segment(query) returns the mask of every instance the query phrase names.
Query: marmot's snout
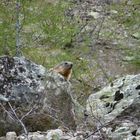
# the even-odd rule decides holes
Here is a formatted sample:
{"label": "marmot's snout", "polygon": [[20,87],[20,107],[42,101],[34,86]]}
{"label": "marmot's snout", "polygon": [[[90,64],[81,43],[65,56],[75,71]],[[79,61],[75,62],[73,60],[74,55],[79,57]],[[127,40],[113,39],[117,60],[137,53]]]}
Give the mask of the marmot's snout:
{"label": "marmot's snout", "polygon": [[70,65],[72,69],[73,63],[70,64]]}

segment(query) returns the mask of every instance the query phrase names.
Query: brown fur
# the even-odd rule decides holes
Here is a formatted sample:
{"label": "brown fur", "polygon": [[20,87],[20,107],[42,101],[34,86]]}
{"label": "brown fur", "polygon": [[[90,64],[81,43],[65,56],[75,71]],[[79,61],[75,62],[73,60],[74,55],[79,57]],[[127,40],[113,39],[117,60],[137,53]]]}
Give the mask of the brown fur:
{"label": "brown fur", "polygon": [[57,65],[53,68],[50,70],[52,70],[60,74],[67,80],[69,80],[71,78],[72,70],[73,63],[68,61],[65,61]]}

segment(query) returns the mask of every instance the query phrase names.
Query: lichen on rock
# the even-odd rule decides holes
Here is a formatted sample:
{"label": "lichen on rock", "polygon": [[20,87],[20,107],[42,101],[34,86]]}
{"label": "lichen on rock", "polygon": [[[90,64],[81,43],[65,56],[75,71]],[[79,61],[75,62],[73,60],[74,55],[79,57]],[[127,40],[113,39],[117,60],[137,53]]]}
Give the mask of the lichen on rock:
{"label": "lichen on rock", "polygon": [[27,128],[28,131],[35,131],[40,130],[44,131],[53,128],[57,128],[60,124],[69,127],[74,128],[75,126],[74,114],[72,112],[73,108],[72,104],[72,97],[70,94],[70,83],[64,79],[64,77],[56,73],[49,73],[45,67],[36,64],[29,60],[24,57],[12,57],[4,56],[0,58],[0,99],[1,103],[0,110],[0,135],[4,135],[9,131],[15,131],[19,133],[23,132],[21,126],[15,117],[12,112],[12,116],[11,118],[6,111],[11,112],[12,111],[8,103],[10,103],[13,108],[16,112],[18,117],[21,118],[23,117],[23,122]]}
{"label": "lichen on rock", "polygon": [[104,127],[108,128],[106,130],[110,129],[109,126],[111,127],[111,130],[108,136],[114,140],[116,136],[119,139],[126,138],[132,135],[133,137],[133,133],[137,130],[140,125],[140,107],[139,109],[140,103],[140,93],[139,95],[140,89],[139,91],[140,74],[137,75],[128,75],[115,80],[112,85],[107,86],[105,87],[100,91],[90,95],[87,101],[87,107],[86,107],[88,114],[87,120],[89,124],[93,127]]}

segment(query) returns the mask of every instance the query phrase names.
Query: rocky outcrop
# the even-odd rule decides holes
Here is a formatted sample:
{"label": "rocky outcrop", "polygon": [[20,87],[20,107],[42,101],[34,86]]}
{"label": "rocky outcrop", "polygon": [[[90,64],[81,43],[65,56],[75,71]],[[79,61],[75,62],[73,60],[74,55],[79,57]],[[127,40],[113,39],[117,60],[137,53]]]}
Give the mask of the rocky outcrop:
{"label": "rocky outcrop", "polygon": [[120,78],[115,81],[110,85],[104,88],[100,91],[89,96],[88,100],[87,101],[86,113],[87,117],[87,121],[90,125],[91,126],[95,128],[100,128],[104,127],[105,129],[104,130],[108,137],[116,140],[126,138],[135,137],[139,130],[140,126],[140,107],[139,109],[140,103],[140,74],[138,75],[128,75],[125,77]]}
{"label": "rocky outcrop", "polygon": [[25,131],[23,126],[20,121],[22,121],[26,127],[27,131],[35,131],[40,130],[44,131],[52,128],[56,128],[61,125],[71,128],[75,128],[75,123],[73,107],[73,100],[71,95],[70,84],[69,82],[65,80],[62,76],[58,74],[53,72],[48,72],[42,65],[38,65],[23,57],[20,58],[16,57],[13,58],[11,57],[4,56],[0,58],[0,135],[5,135],[9,131],[16,131],[18,134]]}

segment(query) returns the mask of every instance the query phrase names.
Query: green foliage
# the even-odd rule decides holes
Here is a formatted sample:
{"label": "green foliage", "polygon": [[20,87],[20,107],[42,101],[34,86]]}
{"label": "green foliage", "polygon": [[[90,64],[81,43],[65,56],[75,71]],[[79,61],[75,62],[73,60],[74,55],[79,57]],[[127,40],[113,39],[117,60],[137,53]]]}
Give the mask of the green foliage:
{"label": "green foliage", "polygon": [[65,15],[66,9],[67,9],[71,6],[70,5],[68,2],[60,1],[56,4],[46,5],[45,9],[42,12],[44,16],[42,16],[41,23],[41,28],[46,35],[46,42],[53,45],[54,46],[59,47],[63,47],[65,44],[70,42],[72,38],[72,37],[76,31],[76,27],[75,22],[71,20]]}
{"label": "green foliage", "polygon": [[133,64],[138,67],[140,68],[140,48],[135,49],[137,50],[134,50],[130,49],[132,50],[128,49],[124,52],[126,52],[126,57],[125,61],[129,62],[129,63]]}
{"label": "green foliage", "polygon": [[[27,1],[21,0],[20,3],[20,16],[19,18],[21,26],[20,34],[21,42],[21,46],[24,47],[30,47],[46,45],[50,44],[49,45],[51,46],[60,48],[64,46],[65,44],[70,42],[73,35],[76,31],[76,25],[73,21],[66,17],[65,13],[68,8],[72,6],[71,4],[62,0],[50,2],[42,0],[38,1],[39,0]],[[14,0],[8,2],[4,0],[3,1],[0,5],[0,31],[1,29],[0,36],[0,46],[4,46],[8,45],[8,46],[11,50],[15,50],[15,35],[16,13],[16,1]],[[2,54],[2,49],[0,49],[0,54]]]}
{"label": "green foliage", "polygon": [[15,44],[15,29],[14,20],[15,18],[13,10],[14,10],[14,7],[12,3],[7,4],[3,2],[1,2],[0,5],[0,54],[4,53],[3,52],[3,47],[8,46],[6,47],[10,47],[14,48],[13,47]]}
{"label": "green foliage", "polygon": [[130,28],[128,29],[130,29],[136,26],[137,25],[139,25],[140,24],[139,20],[140,22],[140,7],[136,4],[137,3],[133,1],[131,4],[126,4],[116,5],[112,5],[111,8],[113,10],[115,10],[119,13],[115,15],[117,16],[113,16],[114,19],[117,19],[118,23],[121,24],[125,25],[125,26]]}
{"label": "green foliage", "polygon": [[135,5],[140,5],[140,1],[138,0],[134,0],[131,2]]}

